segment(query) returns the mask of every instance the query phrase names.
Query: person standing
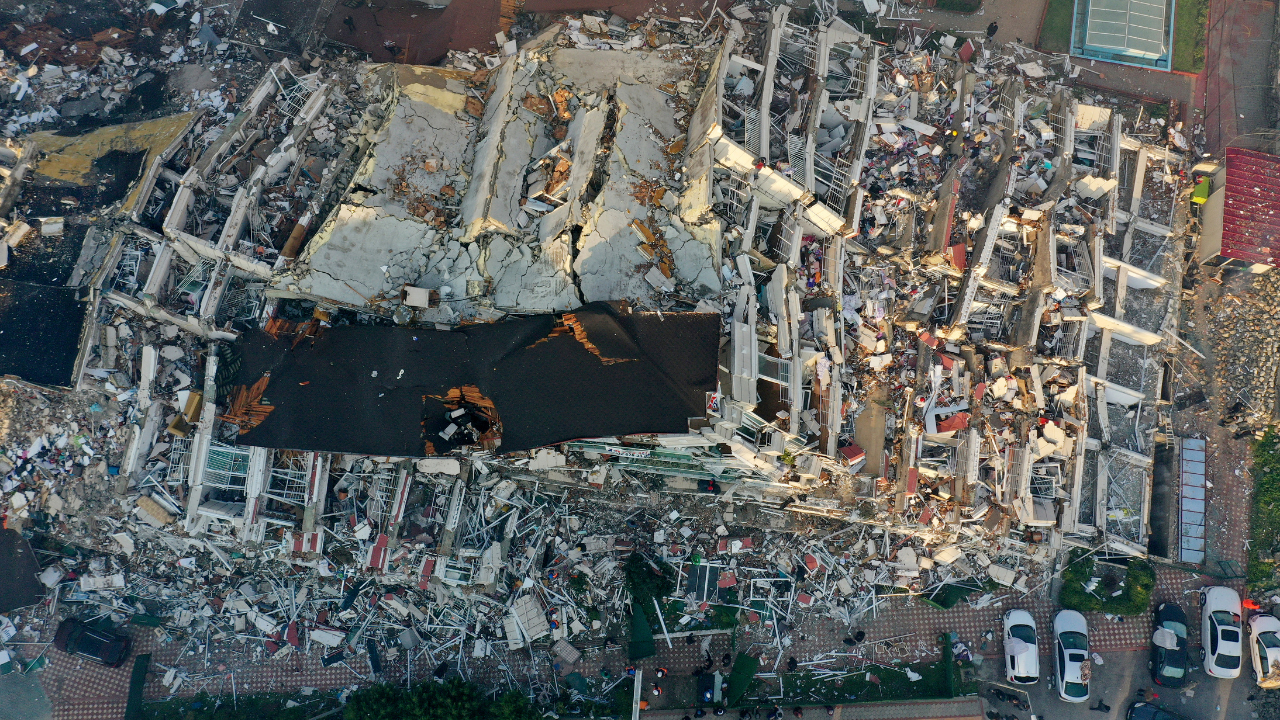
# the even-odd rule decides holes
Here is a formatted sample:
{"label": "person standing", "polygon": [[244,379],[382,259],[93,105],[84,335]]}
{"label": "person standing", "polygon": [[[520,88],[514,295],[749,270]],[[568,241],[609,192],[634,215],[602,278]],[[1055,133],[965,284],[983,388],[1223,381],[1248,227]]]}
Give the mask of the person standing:
{"label": "person standing", "polygon": [[998,24],[996,21],[992,21],[988,26],[986,30],[986,34],[988,39],[993,39],[995,35],[998,31]]}

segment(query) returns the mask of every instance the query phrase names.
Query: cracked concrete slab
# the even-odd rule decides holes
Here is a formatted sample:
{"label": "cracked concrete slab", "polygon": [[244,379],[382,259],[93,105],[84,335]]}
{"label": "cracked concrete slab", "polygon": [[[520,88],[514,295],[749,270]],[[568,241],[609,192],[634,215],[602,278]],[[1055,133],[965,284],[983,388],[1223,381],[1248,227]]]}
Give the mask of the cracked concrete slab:
{"label": "cracked concrete slab", "polygon": [[666,241],[673,254],[675,274],[683,281],[692,286],[698,295],[716,294],[722,290],[719,269],[721,226],[719,219],[704,225],[684,226],[677,217],[672,216],[670,225],[663,228]]}
{"label": "cracked concrete slab", "polygon": [[566,311],[577,307],[581,304],[574,281],[571,250],[568,238],[564,236],[541,242],[514,246],[505,238],[496,235],[489,243],[484,268],[493,280],[493,301],[498,308],[518,308],[525,311],[550,312]]}
{"label": "cracked concrete slab", "polygon": [[615,147],[620,150],[627,169],[641,177],[636,179],[655,179],[665,176],[670,163],[664,152],[665,144],[660,143],[646,124],[647,116],[637,111],[620,107]]}
{"label": "cracked concrete slab", "polygon": [[533,157],[536,141],[545,136],[545,124],[532,113],[522,108],[518,108],[509,123],[502,129],[501,159],[491,191],[492,197],[486,220],[487,228],[514,234],[523,228],[517,216],[522,212],[520,200],[524,197],[525,171]]}
{"label": "cracked concrete slab", "polygon": [[539,238],[545,241],[562,233],[570,220],[580,218],[582,194],[594,170],[594,161],[605,126],[607,111],[603,108],[593,108],[579,111],[570,124],[565,138],[573,150],[573,162],[568,183],[569,187],[567,194],[568,202],[543,216],[539,225]]}
{"label": "cracked concrete slab", "polygon": [[629,111],[643,116],[666,141],[672,140],[678,132],[672,108],[667,107],[667,96],[650,85],[629,85],[621,82],[616,88],[616,97],[619,103],[625,106]]}
{"label": "cracked concrete slab", "polygon": [[573,267],[579,278],[579,285],[584,301],[648,298],[652,290],[637,267],[644,262],[636,249],[639,239],[630,225],[634,218],[633,214],[604,202],[595,204],[601,210],[580,236],[578,254]]}
{"label": "cracked concrete slab", "polygon": [[467,189],[465,168],[472,160],[475,123],[465,119],[466,88],[464,83],[465,73],[444,68],[395,66],[399,93],[393,114],[372,139],[372,149],[353,179],[354,183],[379,191],[386,204],[402,205],[420,214],[421,209],[413,207],[417,201],[439,195],[446,185],[450,185],[455,196],[461,196]]}
{"label": "cracked concrete slab", "polygon": [[326,298],[353,306],[363,306],[377,297],[397,293],[407,278],[402,275],[393,276],[390,271],[417,257],[425,260],[439,231],[415,219],[396,217],[379,208],[344,204],[317,233],[295,266],[277,281],[277,289]]}
{"label": "cracked concrete slab", "polygon": [[660,52],[634,51],[600,52],[595,50],[578,48],[558,48],[551,56],[551,62],[557,72],[570,79],[577,93],[588,92],[605,93],[621,82],[625,84],[644,84],[658,86],[668,83],[674,83],[687,77],[692,60],[685,62],[666,59]]}

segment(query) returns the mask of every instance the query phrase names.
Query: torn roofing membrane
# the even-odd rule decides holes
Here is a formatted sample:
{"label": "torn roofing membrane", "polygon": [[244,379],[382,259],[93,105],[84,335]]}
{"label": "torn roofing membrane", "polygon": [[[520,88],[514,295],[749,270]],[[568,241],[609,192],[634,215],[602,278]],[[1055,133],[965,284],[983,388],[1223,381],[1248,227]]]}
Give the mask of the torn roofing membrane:
{"label": "torn roofing membrane", "polygon": [[689,418],[705,414],[706,393],[715,390],[721,319],[715,313],[633,313],[605,303],[591,303],[564,317],[543,315],[441,331],[394,327],[342,326],[327,329],[315,339],[273,338],[262,331],[244,335],[236,345],[244,358],[237,384],[251,385],[270,372],[262,403],[275,408],[261,423],[240,437],[241,444],[264,447],[410,457],[449,452],[453,445],[438,435],[449,424],[445,417],[450,392],[471,387],[493,403],[501,423],[501,452],[520,451],[577,438],[639,433],[687,433]]}
{"label": "torn roofing membrane", "polygon": [[0,279],[0,326],[6,330],[0,334],[0,374],[18,376],[29,382],[45,386],[69,387],[75,384],[75,365],[86,306],[78,300],[78,289],[73,287],[58,287]]}

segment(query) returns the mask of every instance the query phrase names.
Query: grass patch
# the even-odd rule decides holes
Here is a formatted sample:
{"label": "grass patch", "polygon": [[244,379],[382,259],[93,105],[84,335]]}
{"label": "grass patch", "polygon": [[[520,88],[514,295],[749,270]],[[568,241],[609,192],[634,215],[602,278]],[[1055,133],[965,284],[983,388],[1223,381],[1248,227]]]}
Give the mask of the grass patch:
{"label": "grass patch", "polygon": [[1043,52],[1052,53],[1068,53],[1070,49],[1071,36],[1074,19],[1074,0],[1049,0],[1044,16],[1036,47]]}
{"label": "grass patch", "polygon": [[1272,557],[1273,553],[1280,541],[1280,444],[1280,440],[1275,431],[1269,429],[1264,437],[1253,444],[1253,462],[1254,488],[1251,512],[1251,538],[1247,569],[1247,581],[1251,587],[1268,587],[1275,584],[1276,564]]}
{"label": "grass patch", "polygon": [[955,659],[953,648],[954,639],[948,634],[944,634],[939,636],[937,640],[942,651],[944,666],[946,670],[948,697],[958,697],[976,695],[980,688],[976,667],[971,661]]}
{"label": "grass patch", "polygon": [[638,660],[656,655],[656,645],[652,629],[642,606],[633,605],[630,626],[630,635],[628,649],[628,656],[630,660]]}
{"label": "grass patch", "polygon": [[[1058,602],[1065,608],[1085,612],[1104,612],[1118,615],[1133,616],[1146,612],[1150,605],[1150,597],[1155,584],[1155,572],[1150,563],[1134,559],[1129,562],[1121,589],[1117,575],[1106,573],[1096,573],[1103,581],[1099,582],[1092,593],[1086,591],[1084,586],[1095,576],[1095,567],[1094,557],[1081,547],[1072,551],[1069,562],[1062,574],[1062,586]],[[1111,595],[1117,590],[1121,590],[1120,595]]]}
{"label": "grass patch", "polygon": [[970,13],[975,12],[982,7],[982,0],[937,0],[935,8],[937,10],[962,13]]}
{"label": "grass patch", "polygon": [[1192,73],[1198,73],[1204,68],[1207,24],[1208,0],[1178,0],[1175,12],[1172,68],[1176,71]]}

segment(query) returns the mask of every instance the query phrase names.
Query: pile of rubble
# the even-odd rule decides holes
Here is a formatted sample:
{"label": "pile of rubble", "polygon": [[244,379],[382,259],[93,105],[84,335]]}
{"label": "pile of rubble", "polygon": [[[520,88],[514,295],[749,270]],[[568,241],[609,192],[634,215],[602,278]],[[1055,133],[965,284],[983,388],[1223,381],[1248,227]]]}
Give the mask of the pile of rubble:
{"label": "pile of rubble", "polygon": [[1231,428],[1245,434],[1269,424],[1274,416],[1276,400],[1277,343],[1276,338],[1280,331],[1280,321],[1274,310],[1280,294],[1280,281],[1272,272],[1254,277],[1250,292],[1224,294],[1224,301],[1214,316],[1215,326],[1221,330],[1212,334],[1213,350],[1217,359],[1216,376],[1228,392],[1229,400],[1224,414]]}
{"label": "pile of rubble", "polygon": [[[722,631],[740,619],[778,664],[797,624],[822,615],[853,629],[904,595],[948,606],[992,582],[1018,596],[1044,593],[1068,546],[1144,555],[1154,434],[1166,414],[1156,366],[1177,335],[1182,269],[1180,198],[1188,143],[1177,127],[1153,136],[1130,108],[1076,100],[1071,83],[1081,69],[1022,48],[904,27],[892,45],[882,45],[820,7],[809,25],[783,6],[746,3],[699,18],[571,16],[489,53],[451,53],[446,67],[279,61],[249,93],[219,99],[151,163],[86,282],[93,304],[74,383],[105,399],[87,418],[50,418],[23,441],[12,440],[4,512],[41,533],[100,554],[64,555],[46,580],[57,607],[79,604],[154,623],[184,649],[164,680],[171,692],[198,690],[226,666],[222,643],[244,664],[300,653],[357,672],[449,666],[548,694],[558,687],[546,666],[583,667],[582,654],[613,648],[628,607],[665,636]],[[244,377],[263,362],[246,338],[268,336],[283,359],[323,345],[337,326],[364,325],[418,351],[419,333],[465,333],[508,316],[553,315],[539,344],[569,335],[604,366],[628,366],[630,350],[569,312],[595,300],[670,317],[689,312],[722,324],[720,371],[686,433],[585,435],[565,429],[555,447],[503,452],[503,402],[470,385],[452,389],[440,440],[424,416],[419,447],[458,447],[444,458],[365,457],[330,446],[241,446],[241,437],[299,411],[271,372]],[[674,566],[674,590],[651,608],[632,602],[627,565]],[[355,423],[379,407],[352,375],[345,407]],[[607,676],[577,693],[607,699]],[[1260,378],[1259,403],[1275,385]]]}
{"label": "pile of rubble", "polygon": [[170,101],[163,89],[170,74],[190,73],[192,68],[209,77],[187,96],[176,98],[176,106],[190,109],[205,108],[228,117],[245,92],[238,79],[259,75],[263,54],[254,55],[246,45],[226,42],[220,38],[237,19],[228,6],[216,5],[205,10],[196,2],[162,4],[138,0],[119,4],[122,15],[134,20],[135,31],[112,27],[97,32],[82,38],[47,21],[34,6],[23,21],[12,23],[0,35],[0,45],[8,50],[0,54],[0,73],[10,85],[9,92],[14,108],[5,120],[5,134],[10,137],[51,123],[102,122],[96,118],[152,112]]}

